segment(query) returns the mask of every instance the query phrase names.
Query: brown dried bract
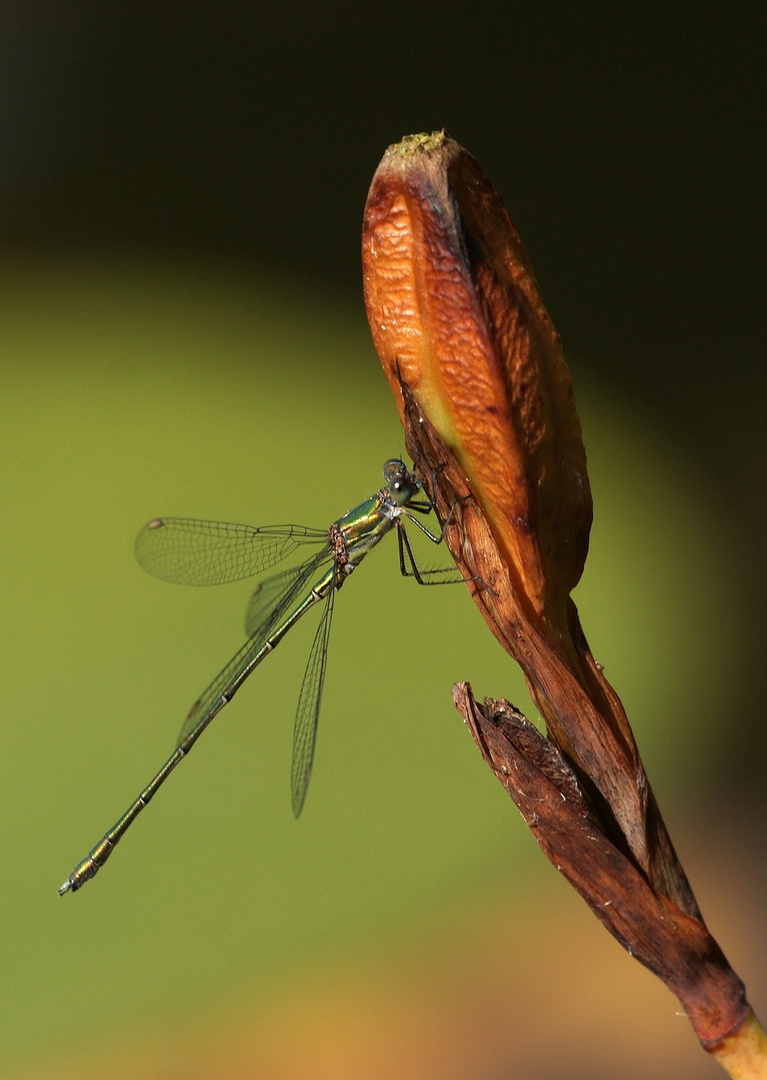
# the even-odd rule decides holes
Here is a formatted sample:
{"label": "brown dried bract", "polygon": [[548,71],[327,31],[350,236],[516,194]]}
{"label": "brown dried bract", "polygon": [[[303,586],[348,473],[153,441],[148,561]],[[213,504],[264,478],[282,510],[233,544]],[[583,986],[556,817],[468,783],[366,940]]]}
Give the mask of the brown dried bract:
{"label": "brown dried bract", "polygon": [[582,896],[606,928],[634,956],[663,980],[678,997],[706,1049],[715,1049],[724,1036],[744,1021],[748,1013],[743,986],[701,919],[688,914],[660,893],[594,817],[592,808],[573,771],[553,745],[513,707],[503,700],[486,699],[484,705],[477,704],[468,684],[456,684],[453,697],[487,763],[510,794],[543,851]]}

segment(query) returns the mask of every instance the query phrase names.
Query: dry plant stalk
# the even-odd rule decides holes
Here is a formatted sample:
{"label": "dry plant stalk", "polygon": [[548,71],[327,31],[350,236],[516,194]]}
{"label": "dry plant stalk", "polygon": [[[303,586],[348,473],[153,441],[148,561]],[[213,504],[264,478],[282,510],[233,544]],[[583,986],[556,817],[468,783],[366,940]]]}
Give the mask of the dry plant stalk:
{"label": "dry plant stalk", "polygon": [[438,514],[443,522],[454,507],[445,539],[495,637],[522,668],[532,697],[547,725],[547,739],[506,701],[476,702],[467,683],[455,685],[454,698],[486,761],[512,797],[543,850],[625,948],[660,977],[680,999],[702,1044],[736,1077],[767,1076],[767,1039],[745,1000],[744,987],[708,931],[658,809],[621,702],[590,653],[570,592],[579,581],[587,555],[592,506],[585,456],[570,374],[528,259],[498,193],[471,155],[442,132],[409,137],[388,149],[373,178],[364,214],[363,255],[365,298],[373,339],[400,410],[408,449],[422,477],[432,478]]}

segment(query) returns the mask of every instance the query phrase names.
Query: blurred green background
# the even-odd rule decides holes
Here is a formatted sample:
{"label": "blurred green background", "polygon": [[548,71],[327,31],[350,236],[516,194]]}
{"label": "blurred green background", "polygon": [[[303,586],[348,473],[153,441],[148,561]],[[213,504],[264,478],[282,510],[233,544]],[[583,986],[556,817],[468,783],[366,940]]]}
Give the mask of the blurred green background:
{"label": "blurred green background", "polygon": [[625,702],[658,795],[713,930],[764,1013],[764,676],[760,630],[765,597],[763,256],[765,23],[761,11],[714,4],[681,13],[584,4],[567,17],[558,5],[419,6],[254,8],[237,4],[114,8],[79,2],[0,11],[3,99],[0,234],[2,556],[6,616],[0,651],[3,689],[3,845],[9,878],[3,891],[0,1056],[4,1076],[19,1077],[495,1077],[574,1076],[719,1075],[696,1047],[673,998],[611,941],[545,862],[480,759],[449,698],[455,679],[531,710],[520,675],[496,645],[463,588],[422,590],[399,578],[394,542],[382,545],[338,599],[313,785],[300,823],[292,820],[288,788],[292,718],[313,627],[298,627],[210,730],[96,881],[72,898],[55,896],[60,882],[162,763],[193,699],[240,644],[249,584],[193,591],[143,576],[131,556],[136,531],[155,514],[323,526],[378,487],[383,460],[402,451],[402,432],[367,331],[360,291],[359,232],[366,187],[387,144],[412,131],[444,126],[477,157],[499,188],[528,247],[576,380],[596,507],[591,553],[576,599],[590,644]]}

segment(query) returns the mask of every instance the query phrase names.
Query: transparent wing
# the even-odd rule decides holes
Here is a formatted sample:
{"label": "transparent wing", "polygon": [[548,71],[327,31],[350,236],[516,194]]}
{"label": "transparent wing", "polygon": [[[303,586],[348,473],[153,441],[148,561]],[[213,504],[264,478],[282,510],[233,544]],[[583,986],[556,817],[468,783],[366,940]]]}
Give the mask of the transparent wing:
{"label": "transparent wing", "polygon": [[292,806],[295,817],[299,817],[305,800],[311,775],[326,666],[328,644],[336,590],[334,581],[326,601],[324,611],[313,642],[299,697],[295,721],[291,775]]}
{"label": "transparent wing", "polygon": [[[256,586],[249,602],[245,617],[245,633],[249,638],[260,630],[265,620],[269,617],[274,606],[283,592],[289,589],[294,581],[298,580],[302,573],[304,566],[298,566],[279,573],[263,580]],[[329,552],[327,559],[331,560]]]}
{"label": "transparent wing", "polygon": [[258,528],[250,526],[181,518],[163,518],[150,521],[137,536],[135,554],[140,566],[155,577],[176,583],[195,585],[211,585],[234,581],[256,574],[275,565],[303,544],[328,544],[327,532],[298,525],[267,526]]}
{"label": "transparent wing", "polygon": [[205,690],[190,711],[178,737],[177,745],[181,745],[184,741],[203,721],[207,721],[217,714],[231,698],[240,686],[271,650],[266,648],[266,644],[280,629],[284,621],[304,594],[323,562],[329,558],[328,554],[320,552],[296,570],[289,581],[286,574],[277,576],[286,578],[284,589],[275,597],[271,610],[264,616],[258,629],[238,651]]}

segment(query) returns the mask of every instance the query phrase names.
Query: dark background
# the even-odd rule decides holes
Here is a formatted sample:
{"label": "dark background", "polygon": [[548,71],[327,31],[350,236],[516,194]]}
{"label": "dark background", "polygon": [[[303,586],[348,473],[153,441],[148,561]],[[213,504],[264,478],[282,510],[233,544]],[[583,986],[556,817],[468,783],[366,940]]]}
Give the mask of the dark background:
{"label": "dark background", "polygon": [[296,271],[359,293],[359,222],[368,182],[385,146],[412,131],[445,127],[478,158],[505,196],[528,245],[565,342],[600,377],[643,395],[691,429],[690,398],[737,412],[738,382],[761,343],[761,299],[764,275],[766,12],[737,5],[554,5],[336,4],[104,5],[73,2],[6,7],[3,21],[5,97],[3,235],[6,243],[29,247],[118,246],[233,255]]}

